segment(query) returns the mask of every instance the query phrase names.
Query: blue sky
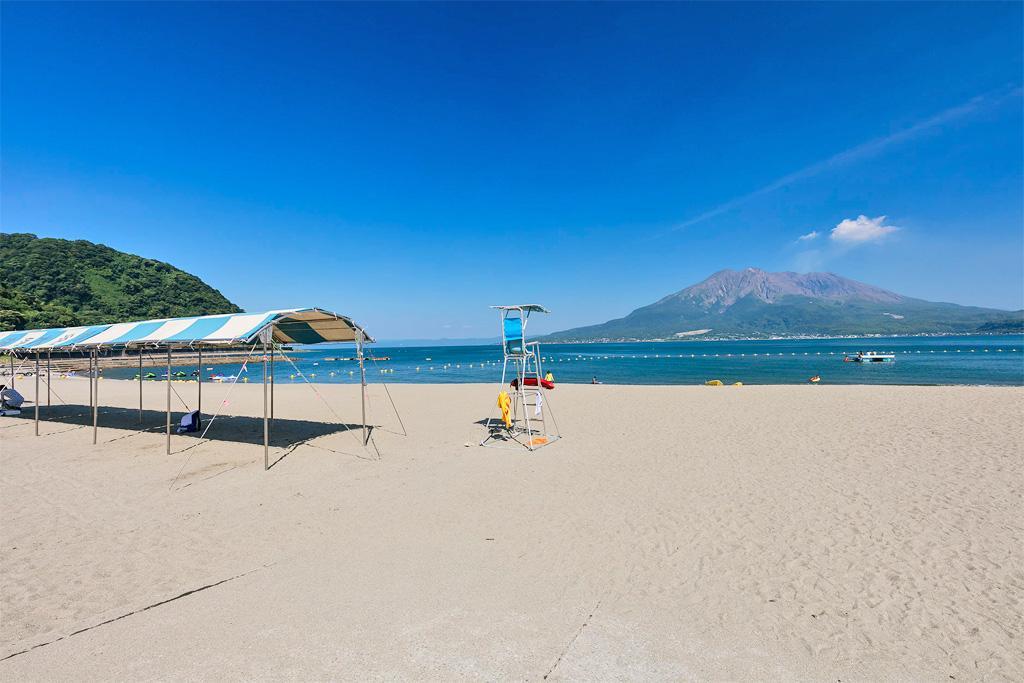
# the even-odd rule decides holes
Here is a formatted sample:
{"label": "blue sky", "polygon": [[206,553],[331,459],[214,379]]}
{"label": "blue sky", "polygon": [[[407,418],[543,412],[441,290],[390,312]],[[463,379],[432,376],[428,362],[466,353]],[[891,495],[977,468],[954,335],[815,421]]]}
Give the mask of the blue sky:
{"label": "blue sky", "polygon": [[0,5],[2,33],[0,230],[90,240],[166,261],[200,276],[247,310],[313,304],[353,315],[380,337],[482,337],[497,333],[489,304],[537,300],[555,311],[535,329],[550,331],[617,317],[723,269],[828,270],[917,297],[1005,308],[1024,308],[1024,238],[1021,4],[386,4],[6,4]]}

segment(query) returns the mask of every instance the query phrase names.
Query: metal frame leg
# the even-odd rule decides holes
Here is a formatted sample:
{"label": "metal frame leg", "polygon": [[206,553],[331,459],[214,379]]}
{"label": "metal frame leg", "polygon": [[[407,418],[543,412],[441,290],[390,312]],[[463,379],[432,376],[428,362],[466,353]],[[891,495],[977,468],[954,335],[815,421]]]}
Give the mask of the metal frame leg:
{"label": "metal frame leg", "polygon": [[99,364],[99,350],[94,352],[95,362],[95,367],[96,371],[94,396],[95,398],[93,408],[93,444],[97,444],[98,410],[98,398]]}
{"label": "metal frame leg", "polygon": [[36,353],[35,370],[35,383],[34,406],[35,435],[39,437],[39,406],[40,402],[39,397],[39,371],[40,367],[39,360],[39,352]]}
{"label": "metal frame leg", "polygon": [[171,356],[172,352],[169,346],[167,352],[166,405],[166,451],[167,455],[171,455]]}
{"label": "metal frame leg", "polygon": [[357,334],[357,354],[360,370],[360,384],[361,402],[362,424],[362,438],[364,447],[368,441],[368,436],[366,416],[366,379],[363,348],[363,336],[361,330]]}
{"label": "metal frame leg", "polygon": [[263,426],[264,448],[265,471],[269,469],[269,430],[268,407],[268,398],[267,377],[268,369],[267,346],[265,340],[263,343],[263,355],[262,359],[263,373]]}

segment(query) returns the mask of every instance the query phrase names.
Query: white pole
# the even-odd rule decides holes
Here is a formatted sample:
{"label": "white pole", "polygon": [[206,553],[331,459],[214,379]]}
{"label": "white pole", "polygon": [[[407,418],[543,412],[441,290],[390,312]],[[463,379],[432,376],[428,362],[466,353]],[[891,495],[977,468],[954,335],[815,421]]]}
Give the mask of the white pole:
{"label": "white pole", "polygon": [[139,351],[139,409],[138,414],[140,424],[143,422],[143,356],[142,349],[140,346]]}
{"label": "white pole", "polygon": [[39,352],[36,353],[35,372],[35,393],[34,397],[35,427],[35,435],[39,436],[39,378]]}
{"label": "white pole", "polygon": [[95,399],[93,409],[93,444],[97,443],[98,408],[98,391],[99,369],[99,348],[94,352],[95,358],[96,373],[95,386]]}
{"label": "white pole", "polygon": [[362,420],[362,431],[363,445],[365,446],[368,440],[366,417],[366,380],[363,349],[363,334],[362,330],[357,330],[357,355],[360,369],[361,383],[361,398]]}
{"label": "white pole", "polygon": [[263,355],[262,359],[263,371],[263,420],[265,467],[265,471],[269,469],[269,433],[268,410],[267,373],[268,368],[267,347],[266,340],[263,343]]}
{"label": "white pole", "polygon": [[199,414],[199,418],[201,419],[202,413],[202,376],[203,372],[202,361],[201,347],[198,347],[198,358],[197,362],[198,366],[198,401],[197,410]]}
{"label": "white pole", "polygon": [[51,351],[48,350],[47,355],[47,363],[46,367],[47,377],[46,384],[47,382],[47,406],[49,407],[51,403]]}
{"label": "white pole", "polygon": [[14,389],[15,387],[15,370],[14,355],[13,350],[9,356],[10,361],[11,379],[11,388]]}

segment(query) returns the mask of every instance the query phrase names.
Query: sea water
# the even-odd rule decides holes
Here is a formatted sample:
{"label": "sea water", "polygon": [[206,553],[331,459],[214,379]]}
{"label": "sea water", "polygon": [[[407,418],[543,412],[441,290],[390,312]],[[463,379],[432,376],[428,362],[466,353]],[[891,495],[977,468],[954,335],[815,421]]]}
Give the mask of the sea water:
{"label": "sea water", "polygon": [[[576,383],[693,385],[714,379],[730,384],[801,384],[818,375],[822,384],[969,385],[1024,385],[1024,335],[899,337],[786,340],[544,344],[539,348],[544,373],[551,372],[558,382]],[[501,380],[502,358],[500,344],[477,346],[399,347],[368,345],[367,355],[389,360],[366,360],[366,375],[369,383],[496,383]],[[339,347],[300,347],[275,355],[274,371],[276,383],[356,383],[360,376],[357,362],[343,359],[355,356],[351,345]],[[243,369],[240,364],[203,367],[204,381],[212,375],[239,375],[249,382],[261,382],[263,366],[256,353]],[[843,358],[859,351],[894,352],[895,363],[846,363]],[[105,369],[104,376],[130,378],[136,374],[130,369]],[[194,371],[194,367],[174,366],[174,370]]]}

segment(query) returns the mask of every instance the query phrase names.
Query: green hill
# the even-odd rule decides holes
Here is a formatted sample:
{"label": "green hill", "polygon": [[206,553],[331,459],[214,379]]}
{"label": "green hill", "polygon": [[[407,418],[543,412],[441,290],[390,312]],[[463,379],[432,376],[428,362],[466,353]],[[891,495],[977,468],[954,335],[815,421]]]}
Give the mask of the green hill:
{"label": "green hill", "polygon": [[125,253],[89,241],[39,238],[31,234],[0,233],[0,331],[206,314],[240,312],[239,308],[200,279],[163,262]]}

